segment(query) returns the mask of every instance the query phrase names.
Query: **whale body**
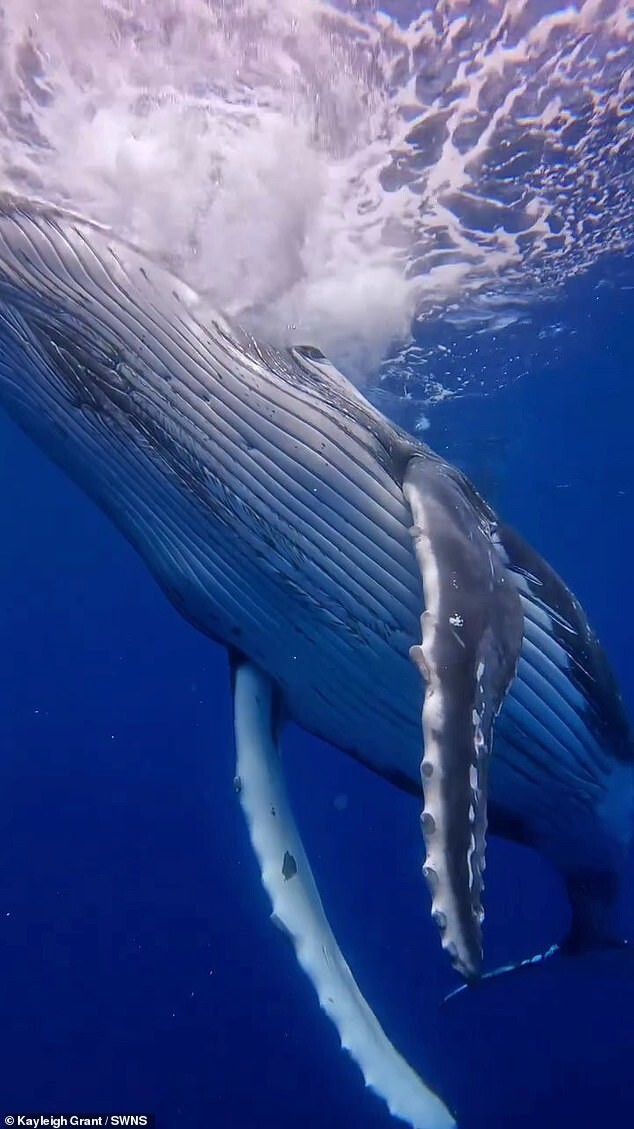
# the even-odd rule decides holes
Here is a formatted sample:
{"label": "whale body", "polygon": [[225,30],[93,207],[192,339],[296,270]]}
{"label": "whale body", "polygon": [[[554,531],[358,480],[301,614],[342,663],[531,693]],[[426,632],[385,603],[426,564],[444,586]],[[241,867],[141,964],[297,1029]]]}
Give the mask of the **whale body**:
{"label": "whale body", "polygon": [[[248,687],[247,698],[268,682],[274,690],[276,722],[291,719],[421,799],[427,883],[443,946],[464,977],[478,976],[482,952],[482,880],[487,830],[539,849],[563,874],[573,914],[568,946],[581,948],[614,940],[619,879],[631,836],[634,744],[614,676],[582,609],[561,579],[485,502],[461,473],[381,415],[313,346],[277,349],[256,340],[164,268],[95,223],[33,202],[3,196],[0,200],[0,402],[21,428],[97,502],[141,556],[169,599],[195,627],[231,650],[237,674],[246,665],[265,679]],[[298,858],[286,850],[280,887],[292,885]],[[260,741],[256,722],[245,740]]]}

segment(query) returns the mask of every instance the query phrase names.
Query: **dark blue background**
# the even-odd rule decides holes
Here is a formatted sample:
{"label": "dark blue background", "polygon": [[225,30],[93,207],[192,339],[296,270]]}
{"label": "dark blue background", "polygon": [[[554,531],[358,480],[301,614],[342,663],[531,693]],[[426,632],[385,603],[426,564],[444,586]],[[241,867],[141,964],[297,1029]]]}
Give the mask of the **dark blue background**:
{"label": "dark blue background", "polygon": [[[152,1110],[161,1129],[389,1127],[384,1107],[364,1090],[357,1070],[344,1056],[284,938],[272,925],[234,790],[228,673],[224,654],[177,617],[130,550],[95,508],[7,421],[0,418],[0,623],[0,857],[0,1113],[34,1110]],[[634,964],[622,957],[568,962],[496,983],[439,1006],[454,980],[441,955],[422,877],[417,804],[336,753],[296,732],[288,734],[286,759],[301,826],[336,932],[361,984],[396,1043],[459,1111],[463,1129],[632,1122],[631,1066],[634,1049]],[[579,595],[612,658],[629,705],[634,704],[631,656],[634,467],[631,291],[594,288],[594,279],[572,287],[565,301],[576,330],[559,361],[498,393],[438,405],[425,439],[466,466],[494,503],[556,565]],[[561,937],[568,917],[558,879],[542,860],[521,849],[491,840],[488,851],[486,950],[489,965],[526,955]],[[473,355],[487,387],[495,383],[484,342]],[[623,924],[634,937],[634,884],[629,881]]]}

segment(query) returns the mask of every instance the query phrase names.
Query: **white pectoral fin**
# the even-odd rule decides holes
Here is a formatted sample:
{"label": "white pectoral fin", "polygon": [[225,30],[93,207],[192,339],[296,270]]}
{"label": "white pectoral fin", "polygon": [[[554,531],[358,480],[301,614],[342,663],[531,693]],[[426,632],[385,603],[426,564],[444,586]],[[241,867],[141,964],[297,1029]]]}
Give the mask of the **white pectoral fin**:
{"label": "white pectoral fin", "polygon": [[237,788],[266,891],[272,901],[272,917],[292,937],[299,962],[316,989],[320,1005],[334,1023],[344,1047],[359,1066],[366,1082],[387,1104],[391,1113],[416,1129],[450,1129],[456,1123],[442,1102],[424,1083],[391,1044],[360,991],[330,928],[288,799],[280,755],[274,733],[273,687],[269,678],[250,663],[242,661],[234,666],[234,717],[237,764]]}

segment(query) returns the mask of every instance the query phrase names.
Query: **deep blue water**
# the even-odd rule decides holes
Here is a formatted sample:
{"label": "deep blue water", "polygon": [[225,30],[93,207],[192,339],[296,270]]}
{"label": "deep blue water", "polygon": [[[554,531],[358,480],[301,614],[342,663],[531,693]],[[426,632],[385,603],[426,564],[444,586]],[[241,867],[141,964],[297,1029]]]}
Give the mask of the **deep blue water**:
{"label": "deep blue water", "polygon": [[[288,942],[268,921],[268,909],[234,792],[229,686],[225,654],[177,617],[130,549],[101,515],[8,421],[0,419],[1,592],[0,923],[0,1114],[20,1110],[153,1110],[159,1129],[207,1129],[384,1127],[396,1124],[364,1088],[297,966]],[[287,739],[287,764],[300,821],[336,932],[359,980],[396,1043],[459,1111],[462,1129],[633,1123],[631,1066],[634,1049],[634,963],[620,957],[561,963],[494,984],[438,1006],[455,980],[440,952],[422,877],[417,804],[342,756],[295,731]],[[491,396],[444,403],[433,410],[427,440],[464,464],[498,508],[552,561],[581,598],[614,664],[630,709],[634,709],[634,674],[631,657],[634,467],[632,361],[634,291],[595,291],[589,281],[570,298],[578,332],[555,364]],[[488,850],[486,952],[489,965],[526,955],[561,937],[568,911],[557,877],[532,853],[491,839]],[[634,938],[634,883],[630,874],[624,901],[623,930]],[[486,371],[486,348],[473,358]]]}

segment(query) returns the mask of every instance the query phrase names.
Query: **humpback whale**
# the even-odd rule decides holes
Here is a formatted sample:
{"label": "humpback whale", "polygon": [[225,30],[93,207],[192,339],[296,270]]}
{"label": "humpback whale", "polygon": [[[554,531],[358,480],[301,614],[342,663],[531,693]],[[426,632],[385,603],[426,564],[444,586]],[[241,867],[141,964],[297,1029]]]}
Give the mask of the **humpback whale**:
{"label": "humpback whale", "polygon": [[277,349],[255,339],[166,269],[98,224],[39,202],[0,197],[0,402],[22,429],[94,499],[138,552],[172,603],[198,630],[227,647],[232,661],[236,755],[235,784],[277,923],[291,935],[300,962],[369,1086],[384,1098],[393,1114],[419,1129],[437,1129],[454,1124],[448,1108],[393,1048],[359,990],[329,925],[286,791],[278,743],[288,718],[354,757],[396,785],[420,797],[425,877],[441,943],[457,970],[470,982],[481,974],[486,830],[537,848],[563,875],[571,906],[571,927],[563,946],[574,951],[619,941],[616,911],[620,877],[632,830],[634,744],[613,673],[581,607],[559,576],[489,506],[462,473],[384,417],[313,346]]}

